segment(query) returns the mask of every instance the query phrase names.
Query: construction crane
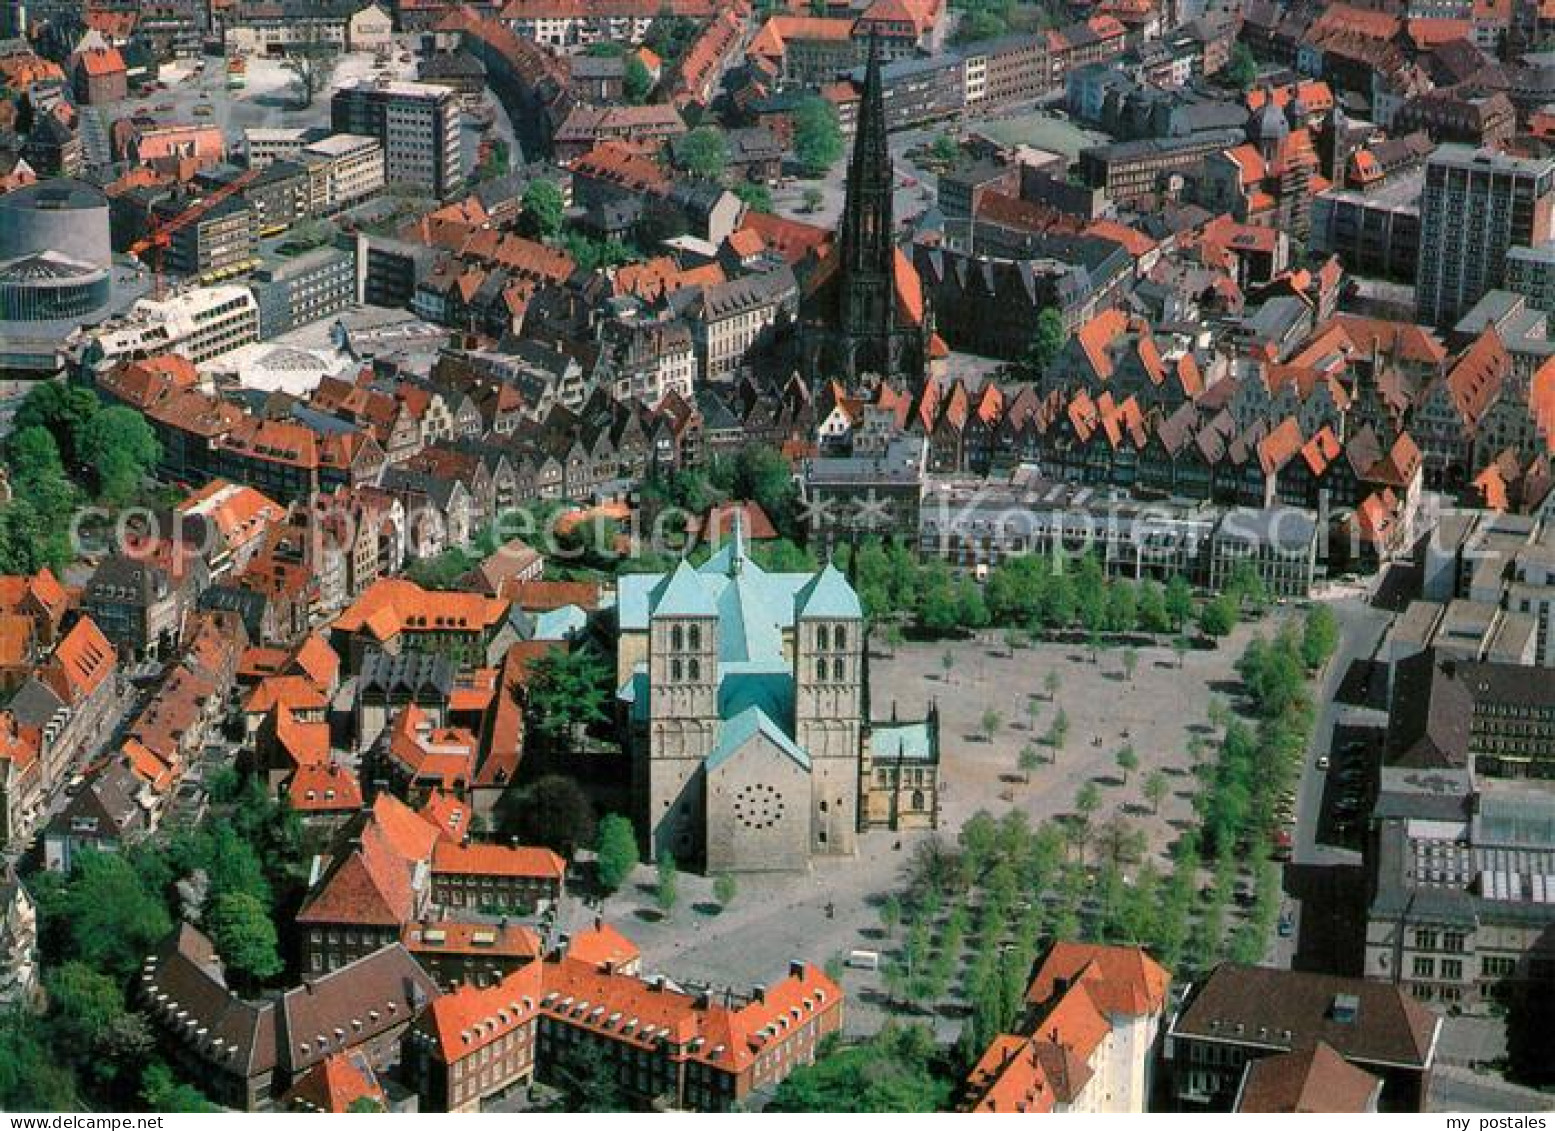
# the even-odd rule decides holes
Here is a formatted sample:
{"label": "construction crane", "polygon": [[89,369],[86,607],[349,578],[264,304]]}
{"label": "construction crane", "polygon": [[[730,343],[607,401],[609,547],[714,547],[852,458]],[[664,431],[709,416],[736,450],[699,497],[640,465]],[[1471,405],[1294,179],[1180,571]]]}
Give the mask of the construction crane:
{"label": "construction crane", "polygon": [[154,296],[161,299],[163,292],[163,254],[172,244],[173,236],[179,231],[198,221],[223,201],[242,191],[259,175],[261,169],[249,169],[211,192],[171,219],[159,222],[153,219],[153,227],[147,236],[131,245],[127,253],[130,258],[143,262],[143,256],[149,251],[152,257],[153,287]]}

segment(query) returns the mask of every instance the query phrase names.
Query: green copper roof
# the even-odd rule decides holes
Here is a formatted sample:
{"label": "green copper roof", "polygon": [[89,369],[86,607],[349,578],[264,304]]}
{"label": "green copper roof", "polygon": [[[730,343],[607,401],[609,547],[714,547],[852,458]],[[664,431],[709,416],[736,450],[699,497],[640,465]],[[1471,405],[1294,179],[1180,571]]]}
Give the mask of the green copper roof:
{"label": "green copper roof", "polygon": [[782,660],[782,629],[791,622],[788,603],[779,600],[786,595],[769,584],[767,575],[741,572],[725,580],[717,601],[719,620],[719,659],[724,662]]}
{"label": "green copper roof", "polygon": [[685,560],[681,560],[676,567],[655,589],[649,602],[652,615],[656,617],[674,616],[679,617],[712,617],[718,614],[712,597],[696,573]]}
{"label": "green copper roof", "polygon": [[759,707],[769,718],[785,725],[793,716],[793,676],[786,667],[766,666],[755,664],[720,665],[720,679],[718,708],[721,719],[732,719],[750,707]]}
{"label": "green copper roof", "polygon": [[900,760],[927,762],[933,761],[933,746],[930,723],[922,721],[908,723],[874,724],[870,736],[871,755],[876,759],[887,761]]}
{"label": "green copper roof", "polygon": [[806,770],[810,768],[810,757],[781,728],[758,707],[752,706],[720,725],[718,743],[705,761],[705,768],[710,771],[742,751],[757,735],[764,735],[785,754]]}
{"label": "green copper roof", "polygon": [[862,617],[862,609],[856,593],[839,570],[829,562],[796,595],[796,619],[819,619],[823,618],[858,619]]}

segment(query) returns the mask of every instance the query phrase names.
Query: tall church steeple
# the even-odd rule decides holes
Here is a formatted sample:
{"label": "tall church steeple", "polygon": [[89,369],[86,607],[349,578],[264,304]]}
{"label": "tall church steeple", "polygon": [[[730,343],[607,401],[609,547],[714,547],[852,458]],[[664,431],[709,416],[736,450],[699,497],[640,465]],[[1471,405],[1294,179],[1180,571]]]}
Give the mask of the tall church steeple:
{"label": "tall church steeple", "polygon": [[930,325],[920,285],[909,264],[905,267],[910,280],[900,280],[893,207],[894,174],[889,151],[878,40],[871,36],[838,239],[827,264],[817,274],[820,281],[805,297],[801,329],[801,364],[818,379],[905,378],[911,386],[923,380]]}
{"label": "tall church steeple", "polygon": [[893,320],[894,227],[892,201],[892,168],[888,148],[877,38],[871,37],[853,152],[847,177],[845,209],[841,231],[840,330],[853,338],[863,354],[858,368],[872,368],[881,373],[887,372],[888,338]]}

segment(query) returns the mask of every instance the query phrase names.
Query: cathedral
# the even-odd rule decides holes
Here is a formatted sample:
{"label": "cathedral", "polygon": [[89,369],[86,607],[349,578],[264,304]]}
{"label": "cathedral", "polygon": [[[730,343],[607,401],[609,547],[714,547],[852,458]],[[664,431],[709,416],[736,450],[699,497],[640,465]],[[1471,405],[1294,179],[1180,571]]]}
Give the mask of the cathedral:
{"label": "cathedral", "polygon": [[683,865],[712,872],[800,871],[814,855],[853,853],[859,824],[866,691],[864,625],[859,598],[844,576],[831,564],[814,573],[767,573],[749,558],[739,531],[700,568],[682,560],[671,574],[623,576],[620,582],[618,676],[643,827],[653,855],[668,851]]}
{"label": "cathedral", "polygon": [[933,323],[916,270],[897,245],[893,213],[893,171],[888,146],[877,43],[872,39],[847,182],[845,203],[838,240],[807,282],[801,306],[799,349],[802,371],[822,381],[840,379],[852,387],[878,378],[905,383],[916,390],[924,381]]}

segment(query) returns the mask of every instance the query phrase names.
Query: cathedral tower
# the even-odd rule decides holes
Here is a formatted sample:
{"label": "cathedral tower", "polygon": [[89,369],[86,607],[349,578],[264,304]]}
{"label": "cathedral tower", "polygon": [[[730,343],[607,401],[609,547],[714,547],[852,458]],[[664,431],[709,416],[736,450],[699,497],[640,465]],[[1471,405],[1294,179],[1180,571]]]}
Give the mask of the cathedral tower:
{"label": "cathedral tower", "polygon": [[651,730],[647,821],[653,854],[668,851],[685,864],[700,844],[702,808],[700,767],[713,748],[718,732],[718,647],[719,625],[717,608],[690,566],[683,559],[652,596],[654,610],[649,635],[648,664]]}
{"label": "cathedral tower", "polygon": [[796,741],[809,753],[812,767],[812,851],[819,854],[851,853],[856,849],[864,672],[864,625],[856,595],[836,567],[828,564],[796,594],[794,661]]}
{"label": "cathedral tower", "polygon": [[821,381],[839,377],[851,384],[866,376],[885,379],[905,377],[915,386],[923,380],[930,327],[919,281],[910,263],[897,249],[893,205],[894,175],[888,144],[878,43],[872,37],[866,68],[838,241],[817,272],[814,289],[805,296],[801,332],[801,351],[805,370]]}

